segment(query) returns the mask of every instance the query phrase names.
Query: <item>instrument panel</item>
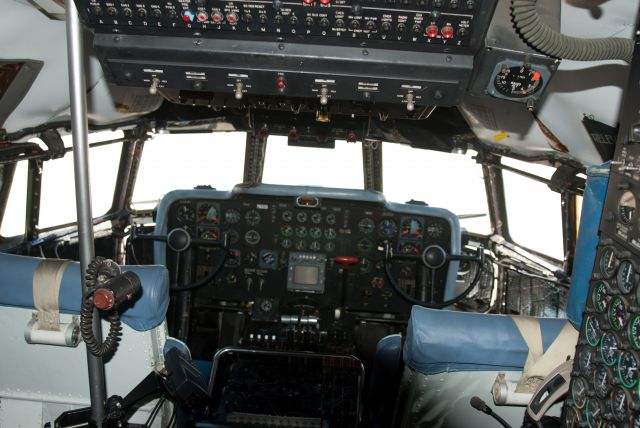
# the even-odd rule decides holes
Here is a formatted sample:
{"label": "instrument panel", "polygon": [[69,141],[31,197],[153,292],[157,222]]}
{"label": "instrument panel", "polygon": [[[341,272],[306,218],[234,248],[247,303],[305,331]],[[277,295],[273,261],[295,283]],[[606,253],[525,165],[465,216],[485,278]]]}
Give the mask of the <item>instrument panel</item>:
{"label": "instrument panel", "polygon": [[[214,192],[222,197],[206,197],[202,190],[196,196],[176,199],[166,206],[166,230],[184,228],[195,242],[185,263],[192,272],[191,281],[198,281],[207,276],[220,260],[224,235],[228,240],[228,250],[222,268],[208,284],[194,291],[191,297],[192,331],[200,330],[208,323],[206,313],[213,313],[221,307],[248,308],[249,322],[243,333],[242,344],[273,348],[345,350],[353,345],[354,328],[359,321],[402,323],[408,319],[411,305],[394,292],[385,274],[381,244],[385,241],[391,242],[394,254],[391,265],[400,287],[413,297],[429,302],[443,302],[447,284],[454,288],[457,266],[436,270],[435,285],[419,260],[424,247],[438,244],[448,252],[459,251],[459,227],[456,218],[446,210],[407,204],[388,204],[380,197],[358,200],[310,195],[294,196]],[[167,252],[169,269],[175,268],[175,256]]]}

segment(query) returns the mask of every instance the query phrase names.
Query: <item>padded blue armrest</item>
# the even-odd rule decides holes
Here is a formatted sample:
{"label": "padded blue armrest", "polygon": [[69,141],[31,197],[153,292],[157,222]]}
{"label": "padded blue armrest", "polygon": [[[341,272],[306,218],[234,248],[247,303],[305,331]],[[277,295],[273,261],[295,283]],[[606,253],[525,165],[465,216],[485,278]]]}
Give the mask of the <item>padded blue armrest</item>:
{"label": "padded blue armrest", "polygon": [[[516,371],[522,370],[528,354],[528,347],[512,319],[507,316],[428,309],[414,306],[409,321],[404,349],[404,360],[407,365],[424,374],[435,374],[444,372],[493,370]],[[540,324],[544,352],[551,345],[567,321],[563,319],[541,319]]]}
{"label": "padded blue armrest", "polygon": [[[122,314],[121,318],[123,322],[132,328],[139,331],[146,331],[159,325],[165,318],[169,303],[169,280],[168,273],[165,267],[156,265],[150,266],[121,266],[122,271],[132,271],[140,277],[143,291],[137,301]],[[0,253],[0,305],[27,308],[34,308],[32,283],[34,273],[38,265],[43,259],[32,257],[20,256]],[[79,314],[81,302],[80,264],[74,261],[66,268],[60,288],[59,297],[59,307],[61,313]]]}

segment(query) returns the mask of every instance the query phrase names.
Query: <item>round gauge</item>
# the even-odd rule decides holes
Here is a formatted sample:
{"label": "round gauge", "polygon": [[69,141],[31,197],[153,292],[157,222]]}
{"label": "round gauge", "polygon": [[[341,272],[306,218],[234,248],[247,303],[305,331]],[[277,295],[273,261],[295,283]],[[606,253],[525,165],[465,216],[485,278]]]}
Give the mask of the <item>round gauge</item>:
{"label": "round gauge", "polygon": [[585,328],[585,334],[587,342],[592,346],[597,346],[600,340],[601,336],[601,330],[597,319],[593,316],[590,315],[586,317]]}
{"label": "round gauge", "polygon": [[628,260],[623,260],[620,264],[617,271],[616,280],[618,288],[621,292],[625,294],[629,294],[633,289],[638,282],[639,276],[635,269],[633,264]]}
{"label": "round gauge", "polygon": [[587,400],[586,409],[586,417],[589,428],[600,428],[603,421],[604,407],[598,399],[594,398]]}
{"label": "round gauge", "polygon": [[605,398],[609,393],[612,377],[609,368],[600,364],[596,366],[594,371],[593,382],[594,390],[597,396],[601,398]]}
{"label": "round gauge", "polygon": [[577,377],[572,380],[571,386],[571,390],[572,398],[574,405],[578,408],[582,409],[585,405],[587,400],[588,386],[587,381],[581,377]]}
{"label": "round gauge", "polygon": [[261,237],[259,233],[254,230],[250,230],[246,232],[244,237],[247,244],[252,245],[257,245],[260,241]]}
{"label": "round gauge", "polygon": [[238,243],[240,238],[238,232],[235,230],[231,229],[226,232],[228,237],[229,241],[230,244],[234,244]]}
{"label": "round gauge", "polygon": [[494,79],[494,86],[499,93],[510,98],[524,98],[532,95],[539,91],[543,85],[543,80],[540,72],[523,65],[521,66],[505,67],[501,69]]}
{"label": "round gauge", "polygon": [[316,241],[312,241],[309,246],[309,249],[312,251],[319,251],[321,250],[321,246],[320,242]]}
{"label": "round gauge", "polygon": [[611,394],[610,400],[611,412],[615,420],[622,422],[626,419],[631,412],[630,405],[631,401],[627,391],[620,387],[615,387]]}
{"label": "round gauge", "polygon": [[422,239],[423,233],[423,228],[422,223],[419,219],[413,218],[407,218],[402,220],[401,227],[401,238],[406,239]]}
{"label": "round gauge", "polygon": [[362,219],[358,222],[358,229],[361,233],[365,234],[369,234],[373,232],[375,229],[375,222],[370,218],[367,217]]}
{"label": "round gauge", "polygon": [[362,253],[366,253],[370,252],[373,247],[373,243],[368,239],[367,238],[363,238],[358,241],[357,246],[358,250]]}
{"label": "round gauge", "polygon": [[307,237],[308,233],[308,231],[306,227],[304,226],[296,226],[295,231],[295,235],[300,238],[304,238]]}
{"label": "round gauge", "polygon": [[311,219],[312,223],[316,224],[320,224],[322,221],[322,214],[320,213],[314,213],[313,215],[312,213]]}
{"label": "round gauge", "polygon": [[586,376],[590,376],[593,371],[593,367],[595,360],[595,356],[592,349],[588,347],[583,347],[578,354],[578,363],[579,369],[582,375]]}
{"label": "round gauge", "polygon": [[327,242],[326,244],[325,242],[324,248],[326,252],[331,252],[335,250],[335,244],[332,242]]}
{"label": "round gauge", "polygon": [[624,224],[628,225],[632,222],[636,207],[636,201],[635,197],[631,191],[625,191],[621,196],[618,203],[618,213],[620,221]]}
{"label": "round gauge", "polygon": [[638,382],[638,362],[633,352],[623,351],[620,355],[618,362],[618,375],[619,379],[624,386],[628,388],[633,388]]}
{"label": "round gauge", "polygon": [[640,415],[632,415],[629,417],[628,426],[630,428],[640,428]]}
{"label": "round gauge", "polygon": [[298,212],[296,215],[296,220],[301,223],[302,223],[306,222],[308,217],[306,212]]}
{"label": "round gauge", "polygon": [[618,341],[615,335],[611,332],[605,332],[602,336],[600,347],[600,352],[602,360],[607,366],[613,366],[617,362],[619,355],[619,348]]}
{"label": "round gauge", "polygon": [[266,299],[262,300],[259,306],[261,311],[266,312],[268,312],[272,310],[273,308],[273,301],[269,299]]}
{"label": "round gauge", "polygon": [[608,311],[608,319],[611,326],[614,330],[619,331],[624,327],[626,320],[627,313],[626,310],[626,306],[622,297],[616,296],[612,301]]}
{"label": "round gauge", "polygon": [[378,228],[381,235],[387,237],[391,237],[395,235],[397,231],[397,225],[395,221],[391,219],[383,219],[379,224]]}
{"label": "round gauge", "polygon": [[421,253],[422,249],[421,245],[417,243],[405,242],[400,244],[400,248],[399,249],[401,254],[406,255],[418,255]]}
{"label": "round gauge", "polygon": [[309,231],[309,235],[314,239],[320,239],[322,236],[322,230],[318,227],[311,227]]}
{"label": "round gauge", "polygon": [[230,209],[226,210],[224,215],[225,221],[228,224],[237,224],[241,219],[241,213],[238,211],[234,209]]}
{"label": "round gauge", "polygon": [[299,251],[303,251],[306,250],[307,246],[307,245],[306,241],[302,240],[297,240],[295,243],[295,249]]}
{"label": "round gauge", "polygon": [[199,205],[198,210],[198,219],[200,223],[206,223],[217,224],[219,221],[219,214],[218,210],[215,206],[211,204],[204,203]]}
{"label": "round gauge", "polygon": [[214,228],[212,229],[200,229],[199,232],[199,239],[209,241],[217,241],[219,238],[219,230]]}
{"label": "round gauge", "polygon": [[191,207],[192,206],[184,205],[180,205],[177,209],[176,213],[176,217],[178,221],[183,222],[190,222],[194,220],[195,218],[195,213]]}
{"label": "round gauge", "polygon": [[286,222],[290,222],[293,218],[293,214],[292,211],[288,210],[286,210],[282,212],[281,216],[282,220]]}
{"label": "round gauge", "polygon": [[566,428],[578,428],[582,426],[582,422],[579,411],[575,407],[569,406],[565,406],[567,407],[566,418]]}
{"label": "round gauge", "polygon": [[289,237],[293,235],[294,234],[294,230],[292,226],[288,225],[285,225],[281,227],[281,234],[285,237]]}
{"label": "round gauge", "polygon": [[360,271],[364,273],[368,273],[372,270],[373,264],[369,259],[362,257],[359,262]]}
{"label": "round gauge", "polygon": [[324,237],[327,239],[332,240],[336,238],[336,233],[335,229],[331,228],[329,228],[324,230]]}
{"label": "round gauge", "polygon": [[629,323],[628,331],[628,335],[630,339],[631,343],[635,349],[640,350],[640,314],[634,314]]}
{"label": "round gauge", "polygon": [[249,226],[254,226],[260,223],[261,219],[261,217],[260,213],[256,210],[253,209],[246,212],[245,216],[245,220]]}
{"label": "round gauge", "polygon": [[293,244],[291,240],[287,238],[283,239],[282,239],[280,243],[283,248],[287,249],[291,248]]}
{"label": "round gauge", "polygon": [[327,215],[325,219],[328,225],[334,225],[336,222],[336,215],[332,213],[331,213]]}
{"label": "round gauge", "polygon": [[603,281],[599,281],[595,286],[592,296],[592,302],[595,309],[598,313],[604,313],[607,309],[609,301],[609,297],[607,293],[607,286]]}
{"label": "round gauge", "polygon": [[610,278],[614,276],[617,265],[617,258],[614,249],[610,247],[605,247],[601,253],[599,262],[601,274],[606,278]]}
{"label": "round gauge", "polygon": [[434,238],[438,238],[442,236],[444,232],[444,227],[441,223],[437,222],[435,222],[428,225],[427,224],[426,230],[427,236]]}

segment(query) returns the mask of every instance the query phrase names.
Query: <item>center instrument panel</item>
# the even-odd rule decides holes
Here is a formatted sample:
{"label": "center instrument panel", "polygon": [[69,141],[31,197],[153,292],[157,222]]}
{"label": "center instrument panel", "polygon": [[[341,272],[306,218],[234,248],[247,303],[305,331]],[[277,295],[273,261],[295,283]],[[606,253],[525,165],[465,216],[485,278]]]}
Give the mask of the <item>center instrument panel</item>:
{"label": "center instrument panel", "polygon": [[75,0],[83,21],[96,32],[94,43],[108,78],[117,85],[148,87],[152,93],[161,93],[171,100],[191,103],[221,94],[228,94],[228,103],[240,104],[254,96],[296,97],[314,100],[323,107],[336,100],[405,104],[409,113],[421,106],[454,105],[460,101],[473,71],[473,57],[482,45],[497,0],[235,0],[197,0],[193,1],[143,0],[137,2],[94,0]]}
{"label": "center instrument panel", "polygon": [[[364,323],[400,325],[409,318],[410,306],[391,287],[384,271],[383,256],[378,247],[386,240],[390,242],[395,255],[391,262],[398,284],[410,295],[428,302],[442,302],[447,289],[455,287],[457,267],[454,263],[436,271],[435,284],[431,284],[430,276],[419,260],[422,250],[429,245],[438,244],[448,252],[459,253],[460,231],[457,218],[448,211],[421,205],[387,203],[380,193],[365,191],[333,191],[322,189],[262,185],[255,187],[236,187],[231,193],[208,190],[170,192],[161,204],[157,229],[162,234],[177,228],[186,229],[198,245],[194,244],[181,268],[193,272],[186,283],[206,278],[220,261],[223,251],[219,247],[224,235],[228,236],[229,246],[223,267],[208,284],[192,292],[190,300],[190,337],[206,336],[208,330],[215,329],[219,319],[213,315],[220,311],[241,311],[244,315],[234,345],[280,349],[327,350],[338,352],[352,352],[357,326]],[[175,255],[167,250],[166,261],[171,270],[175,267]],[[156,247],[156,262],[164,262],[164,248]]]}

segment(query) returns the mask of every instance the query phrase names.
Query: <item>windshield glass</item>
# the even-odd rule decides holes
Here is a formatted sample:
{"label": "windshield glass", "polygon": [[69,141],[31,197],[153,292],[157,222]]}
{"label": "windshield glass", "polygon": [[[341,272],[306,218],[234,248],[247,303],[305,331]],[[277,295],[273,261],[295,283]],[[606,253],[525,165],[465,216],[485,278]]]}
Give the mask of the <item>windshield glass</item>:
{"label": "windshield glass", "polygon": [[229,190],[235,185],[242,182],[243,176],[245,145],[245,133],[231,132],[215,134],[159,134],[145,143],[133,196],[133,202],[139,204],[147,202],[153,207],[165,193],[177,189],[189,189],[199,186],[209,186],[222,190]]}
{"label": "windshield glass", "polygon": [[262,183],[276,184],[305,185],[341,188],[364,189],[364,184],[362,160],[362,147],[360,142],[354,143],[348,143],[344,141],[336,141],[335,149],[288,146],[287,137],[277,136],[269,137],[266,150],[265,163]]}
{"label": "windshield glass", "polygon": [[412,199],[423,201],[430,206],[448,209],[460,217],[460,225],[472,233],[489,234],[491,229],[482,169],[481,165],[476,163],[473,157],[477,154],[471,150],[464,154],[457,154],[417,149],[404,145],[389,143],[384,145],[383,156],[383,178],[385,195],[388,200],[396,202],[406,202]]}

